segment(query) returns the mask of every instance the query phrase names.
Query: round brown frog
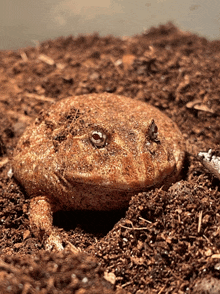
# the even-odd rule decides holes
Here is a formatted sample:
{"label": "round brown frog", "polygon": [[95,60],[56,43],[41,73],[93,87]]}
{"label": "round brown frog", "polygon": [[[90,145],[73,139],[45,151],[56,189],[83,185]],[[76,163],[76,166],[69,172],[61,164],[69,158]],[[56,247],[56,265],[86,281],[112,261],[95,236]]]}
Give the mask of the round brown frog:
{"label": "round brown frog", "polygon": [[104,93],[102,94],[93,94],[71,97],[59,101],[43,112],[33,125],[28,127],[18,143],[13,160],[13,169],[15,178],[22,184],[28,195],[32,198],[30,206],[30,223],[33,230],[39,235],[43,232],[50,236],[52,232],[52,213],[58,210],[108,210],[119,209],[127,206],[131,196],[152,186],[168,186],[177,179],[181,170],[184,157],[184,143],[183,138],[176,124],[164,114],[154,107],[143,102],[112,94]]}

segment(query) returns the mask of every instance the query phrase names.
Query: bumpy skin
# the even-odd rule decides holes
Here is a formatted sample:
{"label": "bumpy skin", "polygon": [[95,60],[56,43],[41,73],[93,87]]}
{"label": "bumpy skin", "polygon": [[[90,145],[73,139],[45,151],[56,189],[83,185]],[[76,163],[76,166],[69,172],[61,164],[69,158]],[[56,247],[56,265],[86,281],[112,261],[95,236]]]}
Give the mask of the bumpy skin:
{"label": "bumpy skin", "polygon": [[[176,180],[181,170],[184,156],[184,142],[178,127],[168,117],[152,106],[143,102],[112,94],[102,93],[104,94],[92,94],[66,98],[51,106],[49,110],[44,111],[34,124],[27,128],[20,140],[15,151],[13,162],[14,177],[23,185],[28,195],[33,198],[32,206],[38,205],[37,200],[46,200],[45,212],[50,205],[51,213],[47,212],[48,215],[57,210],[106,210],[119,209],[128,205],[131,196],[152,186],[169,185]],[[94,131],[100,132],[106,136],[106,143],[103,147],[95,146],[91,141],[91,137]],[[155,138],[150,131],[153,119],[158,129],[158,134]],[[42,209],[32,210],[36,214],[40,214]],[[36,224],[36,216],[32,222],[38,227],[43,225]]]}

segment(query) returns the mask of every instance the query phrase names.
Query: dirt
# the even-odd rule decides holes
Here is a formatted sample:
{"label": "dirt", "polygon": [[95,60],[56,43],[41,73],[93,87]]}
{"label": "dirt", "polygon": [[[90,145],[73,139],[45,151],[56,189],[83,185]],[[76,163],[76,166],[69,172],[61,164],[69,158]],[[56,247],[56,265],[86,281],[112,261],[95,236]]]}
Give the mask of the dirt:
{"label": "dirt", "polygon": [[[213,150],[219,155],[220,145],[220,82],[220,41],[209,41],[196,35],[181,31],[169,23],[136,36],[123,38],[111,36],[101,37],[97,34],[85,36],[60,38],[43,42],[39,46],[0,52],[0,224],[0,293],[7,293],[134,293],[161,293],[220,293],[220,184],[218,179],[201,165],[196,156],[197,152]],[[28,212],[29,198],[14,179],[10,163],[17,141],[26,128],[39,114],[43,108],[47,108],[53,102],[68,96],[93,93],[107,92],[120,94],[136,99],[145,101],[157,107],[177,123],[184,136],[187,146],[187,152],[181,179],[166,191],[156,188],[133,196],[127,209],[123,211],[99,212],[57,212],[54,216],[54,224],[65,242],[70,244],[69,248],[60,253],[45,251],[42,243],[34,237],[29,229]],[[74,253],[71,249],[71,244],[81,249],[81,253]]]}

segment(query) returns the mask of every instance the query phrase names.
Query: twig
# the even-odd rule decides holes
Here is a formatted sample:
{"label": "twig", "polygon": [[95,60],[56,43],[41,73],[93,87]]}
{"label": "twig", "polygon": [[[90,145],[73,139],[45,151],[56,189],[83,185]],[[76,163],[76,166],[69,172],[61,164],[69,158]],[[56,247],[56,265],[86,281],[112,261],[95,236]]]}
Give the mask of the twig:
{"label": "twig", "polygon": [[133,283],[130,281],[120,286],[123,288]]}
{"label": "twig", "polygon": [[139,217],[139,219],[144,221],[150,224],[152,224],[152,222],[148,220],[141,217]]}
{"label": "twig", "polygon": [[141,228],[134,227],[130,228],[122,225],[120,225],[121,227],[129,230],[143,230],[150,229],[147,227],[139,227]]}
{"label": "twig", "polygon": [[198,233],[200,233],[202,221],[202,211],[199,212],[198,226]]}
{"label": "twig", "polygon": [[54,99],[49,97],[45,97],[44,95],[39,95],[31,93],[25,93],[25,96],[29,97],[27,98],[32,98],[38,100],[52,102],[56,101]]}
{"label": "twig", "polygon": [[166,283],[158,293],[159,294],[161,294],[164,290],[166,288],[167,284]]}

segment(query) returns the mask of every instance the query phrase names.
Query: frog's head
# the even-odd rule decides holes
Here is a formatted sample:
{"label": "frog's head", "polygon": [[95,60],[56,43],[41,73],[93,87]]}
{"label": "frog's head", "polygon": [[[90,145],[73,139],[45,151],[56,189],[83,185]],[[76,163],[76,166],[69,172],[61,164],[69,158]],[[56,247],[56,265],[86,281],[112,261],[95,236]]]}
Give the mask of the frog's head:
{"label": "frog's head", "polygon": [[[178,174],[183,161],[183,145],[181,135],[176,125],[166,116],[157,109],[143,102],[136,101],[128,98],[107,94],[93,94],[86,99],[70,100],[70,108],[74,114],[68,116],[73,118],[65,127],[68,132],[63,141],[59,145],[59,165],[63,172],[63,176],[69,181],[99,185],[110,189],[129,190],[140,190],[146,187],[157,185],[170,175]],[[57,133],[62,132],[58,128]]]}

